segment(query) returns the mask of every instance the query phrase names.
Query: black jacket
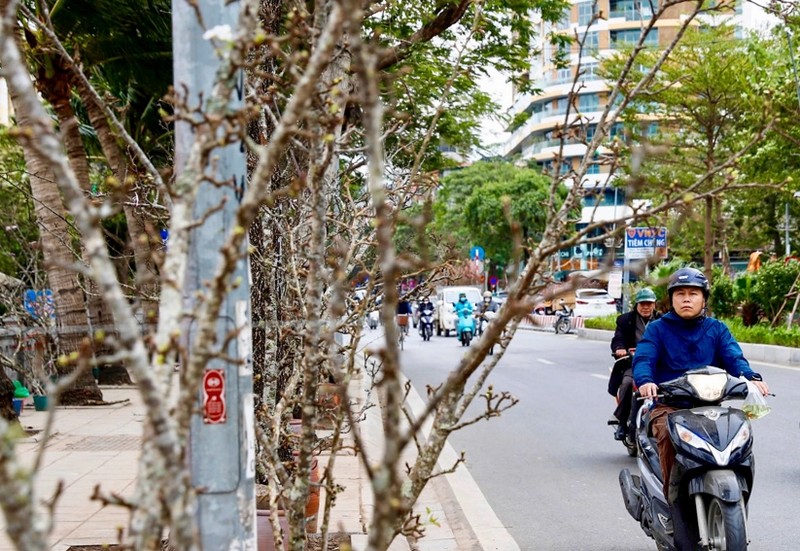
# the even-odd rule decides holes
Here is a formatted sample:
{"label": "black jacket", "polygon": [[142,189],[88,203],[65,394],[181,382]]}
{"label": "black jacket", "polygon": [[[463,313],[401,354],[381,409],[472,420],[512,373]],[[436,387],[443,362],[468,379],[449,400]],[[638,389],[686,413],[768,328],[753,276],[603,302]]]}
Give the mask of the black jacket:
{"label": "black jacket", "polygon": [[[635,309],[617,316],[615,333],[611,341],[611,350],[612,354],[618,349],[623,349],[627,350],[631,348],[635,348],[637,344],[636,337],[636,317],[637,313]],[[661,317],[660,313],[654,312],[652,319],[654,320]]]}

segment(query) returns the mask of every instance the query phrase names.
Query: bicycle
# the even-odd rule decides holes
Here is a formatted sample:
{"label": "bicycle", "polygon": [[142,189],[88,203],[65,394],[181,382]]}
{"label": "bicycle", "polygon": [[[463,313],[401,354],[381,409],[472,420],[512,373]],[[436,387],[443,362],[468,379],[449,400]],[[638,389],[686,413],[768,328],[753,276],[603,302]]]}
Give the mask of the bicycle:
{"label": "bicycle", "polygon": [[399,345],[401,350],[404,350],[404,345],[405,335],[408,334],[408,318],[409,318],[408,314],[397,314],[397,321],[399,329]]}

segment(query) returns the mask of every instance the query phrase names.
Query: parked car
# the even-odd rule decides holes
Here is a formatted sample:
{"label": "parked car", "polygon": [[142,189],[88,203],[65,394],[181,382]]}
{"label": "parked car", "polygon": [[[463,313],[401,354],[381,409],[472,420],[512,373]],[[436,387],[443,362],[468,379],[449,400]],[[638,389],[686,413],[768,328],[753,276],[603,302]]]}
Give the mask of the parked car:
{"label": "parked car", "polygon": [[575,300],[574,315],[585,318],[600,317],[617,314],[616,300],[608,294],[607,290],[601,289],[585,288],[575,290]]}
{"label": "parked car", "polygon": [[455,331],[456,325],[456,315],[454,309],[454,303],[458,301],[460,293],[466,293],[467,299],[476,307],[482,302],[482,295],[481,291],[478,287],[468,286],[450,286],[438,289],[436,295],[434,316],[434,324],[437,336],[439,336],[443,333],[448,336]]}

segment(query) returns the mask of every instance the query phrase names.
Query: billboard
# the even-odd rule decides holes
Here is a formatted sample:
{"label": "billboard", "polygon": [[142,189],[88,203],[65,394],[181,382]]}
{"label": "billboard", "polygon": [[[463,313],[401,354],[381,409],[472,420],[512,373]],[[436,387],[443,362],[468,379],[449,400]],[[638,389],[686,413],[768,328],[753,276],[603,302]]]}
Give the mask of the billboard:
{"label": "billboard", "polygon": [[632,227],[626,229],[625,236],[625,258],[630,259],[644,259],[653,257],[663,259],[668,258],[667,237],[667,227]]}

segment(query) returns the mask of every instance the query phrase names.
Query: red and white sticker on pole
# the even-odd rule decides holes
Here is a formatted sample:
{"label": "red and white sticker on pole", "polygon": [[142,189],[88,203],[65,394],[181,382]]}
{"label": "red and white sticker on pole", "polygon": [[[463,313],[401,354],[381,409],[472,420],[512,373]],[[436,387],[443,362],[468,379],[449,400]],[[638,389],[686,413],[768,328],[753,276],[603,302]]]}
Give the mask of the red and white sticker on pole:
{"label": "red and white sticker on pole", "polygon": [[225,423],[227,419],[225,396],[225,370],[217,369],[206,370],[203,379],[203,421],[207,424],[216,424]]}

